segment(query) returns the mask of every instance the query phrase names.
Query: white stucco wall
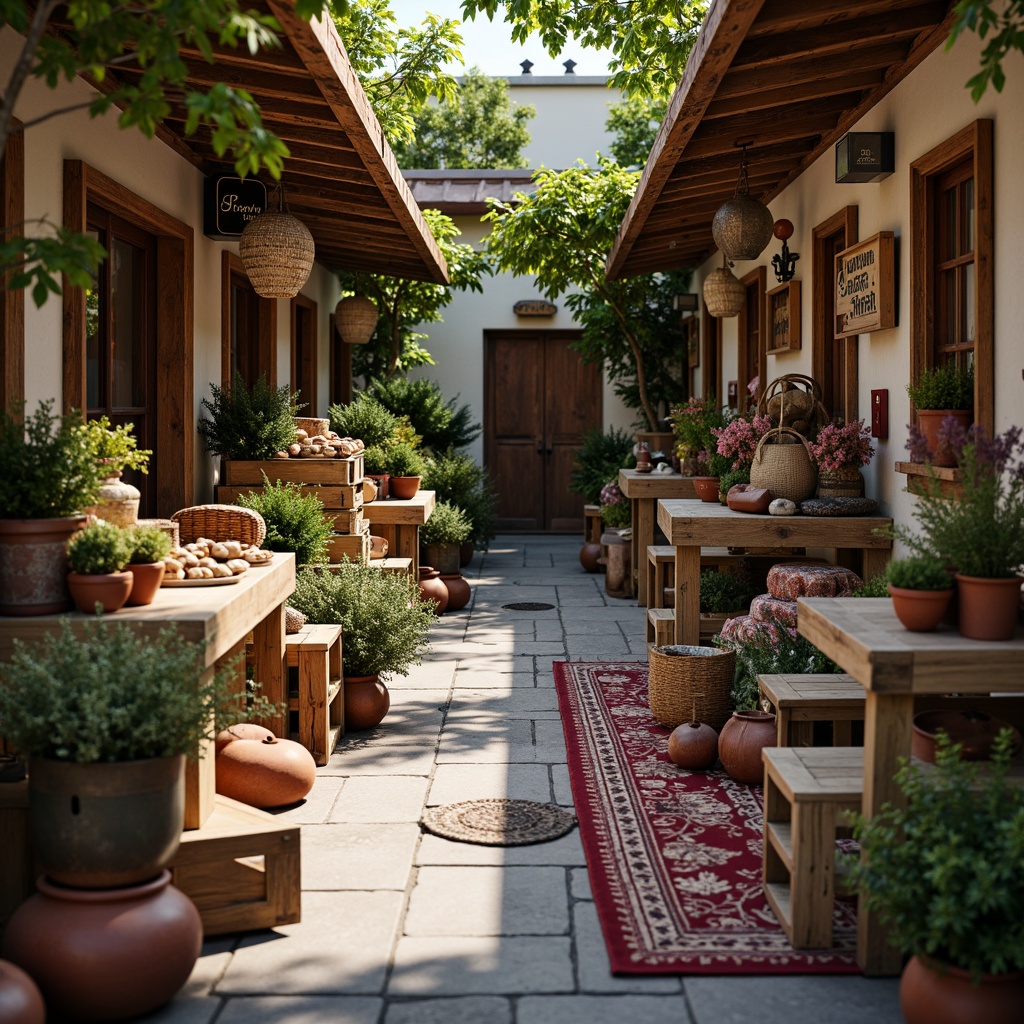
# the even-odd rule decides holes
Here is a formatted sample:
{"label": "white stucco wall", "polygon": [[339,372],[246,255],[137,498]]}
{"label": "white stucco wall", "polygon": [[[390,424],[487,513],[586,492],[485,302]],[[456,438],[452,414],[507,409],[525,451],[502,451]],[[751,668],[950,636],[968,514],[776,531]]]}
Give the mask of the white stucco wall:
{"label": "white stucco wall", "polygon": [[[1007,84],[1002,94],[990,89],[976,106],[964,84],[977,70],[980,45],[975,35],[964,35],[950,52],[938,49],[850,130],[895,132],[895,173],[878,183],[839,185],[834,181],[834,154],[831,149],[769,205],[774,218],[791,219],[796,229],[789,248],[802,254],[795,276],[802,281],[802,349],[768,357],[768,379],[787,373],[811,374],[811,235],[813,228],[849,204],[858,206],[860,240],[882,231],[893,231],[897,242],[897,328],[859,337],[858,404],[860,417],[869,417],[871,389],[887,388],[889,393],[889,439],[876,442],[876,455],[865,471],[866,493],[881,502],[880,511],[908,524],[915,499],[905,492],[905,477],[894,472],[895,461],[905,461],[910,405],[906,390],[910,367],[910,163],[980,117],[994,120],[995,256],[995,425],[997,432],[1024,420],[1024,340],[1020,327],[1024,314],[1024,293],[1018,284],[1024,251],[1024,207],[1020,187],[1020,169],[1024,164],[1024,133],[1020,112],[1024,107],[1024,60],[1016,53],[1006,61]],[[722,380],[736,379],[737,318],[725,319]],[[740,279],[759,263],[768,267],[768,288],[776,285],[771,259],[781,246],[774,240],[756,262],[738,262],[732,271]],[[718,253],[698,270],[693,287],[698,291],[707,273],[722,263]]]}

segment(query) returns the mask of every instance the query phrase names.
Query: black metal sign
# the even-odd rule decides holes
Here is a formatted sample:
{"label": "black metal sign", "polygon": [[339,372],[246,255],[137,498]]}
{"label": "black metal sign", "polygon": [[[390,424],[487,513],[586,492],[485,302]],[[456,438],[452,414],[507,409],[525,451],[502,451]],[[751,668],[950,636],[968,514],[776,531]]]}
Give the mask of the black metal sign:
{"label": "black metal sign", "polygon": [[236,177],[216,176],[206,178],[204,197],[204,234],[212,239],[225,240],[238,239],[246,224],[267,209],[267,194],[265,184],[254,178],[243,179]]}

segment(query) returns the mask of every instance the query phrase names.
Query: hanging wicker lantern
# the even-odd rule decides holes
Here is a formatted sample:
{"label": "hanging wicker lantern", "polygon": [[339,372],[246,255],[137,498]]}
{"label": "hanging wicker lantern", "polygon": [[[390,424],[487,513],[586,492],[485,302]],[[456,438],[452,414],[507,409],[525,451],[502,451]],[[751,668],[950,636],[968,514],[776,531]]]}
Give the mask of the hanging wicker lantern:
{"label": "hanging wicker lantern", "polygon": [[730,260],[752,260],[757,258],[772,240],[774,222],[770,211],[759,201],[750,197],[745,154],[746,144],[744,144],[739,178],[734,196],[720,207],[713,218],[712,233],[717,246]]}
{"label": "hanging wicker lantern", "polygon": [[278,210],[261,213],[246,225],[239,239],[239,253],[251,284],[259,296],[267,298],[290,298],[296,295],[309,278],[315,254],[315,245],[311,234],[304,224],[288,212],[283,195],[283,187],[278,188]]}
{"label": "hanging wicker lantern", "polygon": [[378,309],[372,300],[362,295],[355,295],[340,299],[335,308],[335,324],[342,341],[352,345],[368,343],[376,328],[379,317]]}
{"label": "hanging wicker lantern", "polygon": [[728,262],[723,256],[723,266],[712,270],[705,279],[703,286],[703,296],[709,312],[713,317],[722,318],[737,316],[745,304],[746,298],[746,287],[734,276],[729,268]]}

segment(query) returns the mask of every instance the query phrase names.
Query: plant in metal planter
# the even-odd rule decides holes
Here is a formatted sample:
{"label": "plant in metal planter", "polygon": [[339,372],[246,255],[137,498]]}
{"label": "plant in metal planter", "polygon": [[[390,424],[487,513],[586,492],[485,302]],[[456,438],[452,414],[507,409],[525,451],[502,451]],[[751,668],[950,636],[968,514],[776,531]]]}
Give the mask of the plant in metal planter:
{"label": "plant in metal planter", "polygon": [[286,385],[276,389],[269,385],[264,373],[249,390],[240,374],[236,373],[228,387],[210,386],[212,399],[202,399],[202,407],[211,414],[200,418],[197,427],[208,451],[230,460],[268,460],[295,441],[295,415],[303,406],[296,403],[298,392],[292,394]]}

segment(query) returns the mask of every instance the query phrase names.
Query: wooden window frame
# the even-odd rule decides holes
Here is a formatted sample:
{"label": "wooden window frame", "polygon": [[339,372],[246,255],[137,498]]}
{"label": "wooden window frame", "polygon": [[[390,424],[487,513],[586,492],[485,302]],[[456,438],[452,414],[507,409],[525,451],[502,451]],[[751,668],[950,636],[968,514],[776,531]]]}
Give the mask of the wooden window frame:
{"label": "wooden window frame", "polygon": [[302,394],[299,400],[305,404],[303,415],[313,417],[317,416],[318,402],[318,358],[319,336],[318,303],[300,293],[290,300],[290,386],[293,392],[299,390],[300,369],[297,363],[297,348],[299,321],[299,309],[306,310],[312,327],[310,368],[314,387],[313,395]]}
{"label": "wooden window frame", "polygon": [[[233,274],[249,279],[240,255],[226,249],[222,253],[221,298],[221,387],[229,387],[231,382],[231,279]],[[276,338],[277,300],[258,296],[258,315],[259,325],[257,361],[258,376],[266,373],[269,386],[277,388]]]}
{"label": "wooden window frame", "polygon": [[[194,230],[81,160],[64,160],[63,226],[75,232],[87,230],[87,205],[90,200],[135,223],[156,238],[157,309],[156,316],[157,401],[155,409],[157,450],[159,454],[152,484],[155,506],[162,515],[193,504],[195,461],[194,356]],[[65,411],[86,408],[86,291],[63,278],[63,407]]]}
{"label": "wooden window frame", "polygon": [[[742,278],[740,282],[746,290],[756,286],[757,298],[756,316],[759,324],[758,337],[758,351],[756,357],[756,367],[760,390],[767,386],[767,304],[766,300],[767,280],[767,268],[763,265],[756,267]],[[745,399],[756,401],[746,390],[750,380],[744,380],[750,358],[747,342],[749,321],[748,304],[745,300],[738,317],[737,358],[737,405],[741,404]]]}
{"label": "wooden window frame", "polygon": [[713,395],[719,408],[724,404],[724,397],[722,393],[722,338],[721,319],[711,315],[706,304],[702,302],[701,347],[701,397]]}
{"label": "wooden window frame", "polygon": [[331,315],[330,322],[329,366],[329,388],[328,401],[329,405],[340,404],[346,405],[351,403],[353,395],[352,372],[352,346],[344,343],[337,329],[335,318]]}
{"label": "wooden window frame", "polygon": [[995,364],[994,341],[994,213],[993,120],[980,118],[910,164],[911,329],[910,381],[916,384],[931,360],[935,304],[935,183],[942,174],[968,159],[973,162],[975,235],[975,328],[974,351],[975,382],[974,421],[991,434],[995,430],[994,385]]}
{"label": "wooden window frame", "polygon": [[[11,403],[25,400],[25,289],[8,290],[0,284],[0,413],[10,409]],[[25,219],[24,184],[24,134],[17,129],[22,122],[12,118],[3,161],[0,165],[0,229],[6,238],[7,233],[20,229]]]}

